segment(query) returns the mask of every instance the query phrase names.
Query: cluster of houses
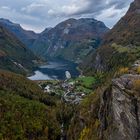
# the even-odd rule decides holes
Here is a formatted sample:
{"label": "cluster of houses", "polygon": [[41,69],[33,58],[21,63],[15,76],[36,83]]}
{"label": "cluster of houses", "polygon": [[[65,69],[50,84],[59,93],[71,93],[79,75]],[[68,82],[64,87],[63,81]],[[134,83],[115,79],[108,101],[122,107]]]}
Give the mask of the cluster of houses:
{"label": "cluster of houses", "polygon": [[61,89],[63,93],[62,96],[62,98],[65,102],[70,103],[78,104],[86,95],[84,92],[79,92],[75,91],[76,87],[76,83],[74,82],[68,82],[67,80],[65,81],[60,81],[56,84],[54,86],[53,82],[52,84],[50,83],[41,85],[41,82],[39,85],[44,91],[44,93],[52,95],[52,94],[57,95],[61,94],[59,92],[58,94],[58,89]]}
{"label": "cluster of houses", "polygon": [[65,74],[66,76],[66,80],[64,81],[58,81],[58,82],[54,84],[53,82],[39,83],[39,85],[44,91],[44,93],[56,95],[57,93],[57,95],[61,94],[58,92],[61,91],[63,92],[62,97],[62,98],[65,102],[77,104],[87,95],[83,92],[77,92],[76,89],[76,85],[78,81],[70,82],[69,79],[71,79],[71,75],[67,70]]}
{"label": "cluster of houses", "polygon": [[69,92],[65,93],[63,97],[64,101],[68,103],[79,104],[79,103],[85,96],[86,95],[82,92]]}
{"label": "cluster of houses", "polygon": [[70,103],[78,104],[85,96],[85,93],[83,92],[76,92],[75,90],[76,86],[75,82],[69,82],[65,81],[62,85],[62,86],[65,91],[64,95],[63,96],[64,101]]}

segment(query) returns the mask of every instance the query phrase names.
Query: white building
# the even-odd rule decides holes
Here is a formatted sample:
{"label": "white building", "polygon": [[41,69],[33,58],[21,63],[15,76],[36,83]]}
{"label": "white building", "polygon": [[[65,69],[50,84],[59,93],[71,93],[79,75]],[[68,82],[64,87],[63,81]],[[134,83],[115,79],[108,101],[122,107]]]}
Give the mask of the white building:
{"label": "white building", "polygon": [[50,93],[51,92],[50,87],[48,84],[44,89],[44,92],[46,92]]}
{"label": "white building", "polygon": [[71,79],[71,75],[69,71],[66,71],[65,74],[67,79]]}

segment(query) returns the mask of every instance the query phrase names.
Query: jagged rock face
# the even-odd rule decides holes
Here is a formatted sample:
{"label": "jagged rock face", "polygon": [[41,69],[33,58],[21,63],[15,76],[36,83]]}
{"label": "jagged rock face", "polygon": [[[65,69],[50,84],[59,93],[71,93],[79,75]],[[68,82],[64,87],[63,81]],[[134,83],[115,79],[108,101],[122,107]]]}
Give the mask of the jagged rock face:
{"label": "jagged rock face", "polygon": [[[118,140],[118,138],[121,140],[135,140],[140,139],[140,126],[139,122],[140,118],[140,112],[139,108],[140,106],[139,97],[135,96],[135,95],[133,96],[129,95],[129,91],[128,91],[125,92],[125,85],[127,85],[127,82],[132,82],[131,79],[131,78],[133,79],[138,78],[136,74],[136,78],[135,76],[133,76],[129,79],[130,78],[118,79],[117,79],[113,82],[115,82],[112,88],[112,106],[113,118],[113,122],[117,129],[119,129],[112,133],[114,133],[114,136],[112,135],[110,139],[114,140],[114,137],[115,135]],[[130,92],[134,92],[132,91],[130,91]],[[140,75],[139,78],[140,80]],[[129,78],[129,75],[128,76]]]}
{"label": "jagged rock face", "polygon": [[[102,138],[106,137],[105,134],[105,130],[107,133],[107,139],[110,140],[139,140],[140,138],[140,98],[139,89],[137,92],[137,89],[140,83],[139,84],[140,79],[140,75],[133,71],[133,74],[127,74],[123,75],[120,77],[112,80],[112,84],[111,89],[106,91],[103,95],[102,97],[103,101],[101,104],[101,108],[102,112],[100,110],[100,119],[102,123],[101,128],[101,130]],[[137,64],[138,68],[140,65],[138,66]]]}
{"label": "jagged rock face", "polygon": [[71,122],[68,133],[68,139],[71,140],[83,139],[86,140],[140,140],[140,70],[139,72],[140,65],[140,61],[136,61],[128,71],[124,74],[119,74],[116,79],[115,77],[112,81],[110,85],[103,87],[102,86],[100,90],[95,91],[95,93],[90,95],[85,101],[78,109],[75,114]]}
{"label": "jagged rock face", "polygon": [[94,19],[89,19],[84,18],[86,19],[78,19],[80,20],[73,19],[69,19],[59,24],[55,27],[49,30],[43,32],[39,38],[35,42],[33,45],[33,47],[36,53],[38,53],[38,50],[43,50],[40,55],[52,56],[52,57],[56,56],[60,56],[62,57],[71,59],[75,57],[77,58],[80,57],[80,54],[85,53],[85,55],[95,48],[97,47],[100,42],[102,37],[109,29],[101,22]]}

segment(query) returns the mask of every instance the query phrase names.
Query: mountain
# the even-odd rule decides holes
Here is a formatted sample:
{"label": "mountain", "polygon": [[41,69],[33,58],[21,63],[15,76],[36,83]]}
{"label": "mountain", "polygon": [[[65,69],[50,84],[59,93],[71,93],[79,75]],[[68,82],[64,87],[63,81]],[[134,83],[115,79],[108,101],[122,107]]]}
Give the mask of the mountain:
{"label": "mountain", "polygon": [[2,25],[0,23],[0,69],[3,69],[19,73],[26,73],[30,71],[35,65],[34,66],[33,60],[37,60],[37,57],[27,48],[26,48],[24,44],[20,41],[10,32]]}
{"label": "mountain", "polygon": [[109,30],[103,23],[94,19],[87,18],[84,18],[80,19],[69,19],[65,21],[60,23],[53,28],[45,30],[33,44],[33,46],[32,47],[35,53],[41,56],[48,57],[58,57],[70,60],[74,60],[76,61],[80,60],[87,55],[92,51],[96,49],[100,43],[104,34]]}
{"label": "mountain", "polygon": [[61,23],[60,23],[53,28],[46,28],[42,33],[38,34],[32,31],[28,31],[23,29],[20,25],[12,22],[6,19],[1,18],[0,20],[0,24],[2,25],[12,33],[24,44],[34,52],[38,56],[44,58],[42,57],[49,58],[47,57],[53,58],[57,57],[58,58],[68,59],[68,60],[80,62],[85,56],[89,54],[96,49],[99,45],[104,35],[109,29],[101,22],[94,19],[87,18],[77,19],[69,19]]}
{"label": "mountain", "polygon": [[[86,60],[82,63],[80,68],[83,70],[85,75],[94,75],[94,79],[96,86],[92,84],[93,88],[93,93],[86,95],[79,104],[75,104],[63,102],[62,96],[44,93],[39,86],[44,87],[50,84],[50,81],[38,81],[39,87],[35,82],[28,80],[24,77],[10,72],[0,71],[0,139],[13,140],[21,139],[30,140],[58,140],[62,139],[73,140],[140,140],[140,39],[139,41],[140,30],[139,26],[140,22],[140,0],[134,0],[125,16],[116,24],[112,30],[105,35],[103,42],[97,50],[89,54]],[[4,27],[0,26],[0,53],[1,65],[5,62],[1,58],[5,58],[9,60],[12,68],[16,61],[24,62],[20,59],[24,55],[29,59],[25,62],[30,63],[29,58],[32,54],[26,56],[28,50],[15,36],[7,31]],[[81,86],[78,90],[78,94],[86,89]],[[47,29],[44,31],[47,35],[52,29]],[[76,80],[75,86],[77,86],[79,80]],[[85,83],[90,83],[90,80],[86,80]],[[54,86],[57,86],[56,81],[54,81]],[[78,40],[75,37],[72,41]],[[17,66],[21,66],[19,62]],[[81,39],[84,36],[80,36]],[[86,78],[85,76],[80,78]],[[68,98],[74,98],[73,96]]]}
{"label": "mountain", "polygon": [[[108,34],[106,37],[104,42],[107,44],[110,43],[116,42],[117,44],[124,45],[128,45],[128,44],[140,46],[140,39],[139,37],[140,33],[139,35],[140,29],[140,9],[139,11],[140,6],[140,2],[138,0],[133,3],[132,3],[130,8],[126,14],[115,26]],[[119,33],[119,37],[118,35]]]}
{"label": "mountain", "polygon": [[131,5],[128,11],[125,16],[121,18],[119,22],[115,25],[113,29],[112,29],[105,35],[104,40],[102,44],[99,48],[96,53],[93,53],[88,57],[87,58],[81,66],[81,68],[85,69],[85,73],[91,71],[93,71],[93,73],[96,71],[109,71],[116,67],[120,65],[124,65],[124,64],[128,65],[129,63],[130,62],[135,60],[137,56],[138,57],[139,57],[140,41],[140,2],[139,0],[135,0]]}
{"label": "mountain", "polygon": [[140,0],[135,0],[130,6],[129,10],[126,14],[114,27],[105,37],[103,44],[98,49],[95,53],[89,56],[81,66],[86,74],[88,75],[92,74],[99,77],[103,80],[102,82],[95,91],[91,94],[78,106],[67,133],[68,140],[78,139],[83,140],[140,140],[140,122],[139,124],[140,116],[140,79],[140,30]]}
{"label": "mountain", "polygon": [[0,24],[4,26],[6,28],[12,33],[16,36],[17,36],[18,39],[24,44],[28,47],[30,48],[35,40],[38,38],[38,34],[34,33],[36,32],[24,30],[20,25],[12,22],[6,19],[0,18]]}

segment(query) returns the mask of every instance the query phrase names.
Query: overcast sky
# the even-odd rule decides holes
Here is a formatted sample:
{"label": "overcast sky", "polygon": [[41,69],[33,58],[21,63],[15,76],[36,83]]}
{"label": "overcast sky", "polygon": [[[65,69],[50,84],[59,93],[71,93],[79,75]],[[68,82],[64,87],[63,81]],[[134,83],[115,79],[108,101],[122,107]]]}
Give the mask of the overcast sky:
{"label": "overcast sky", "polygon": [[47,27],[52,27],[64,20],[70,18],[77,18],[86,17],[95,18],[104,22],[107,26],[111,28],[126,12],[128,10],[130,3],[134,0],[0,0],[0,17],[9,19],[14,22],[16,23],[20,23],[25,29],[29,29],[33,30],[37,32],[41,32],[43,30]]}

